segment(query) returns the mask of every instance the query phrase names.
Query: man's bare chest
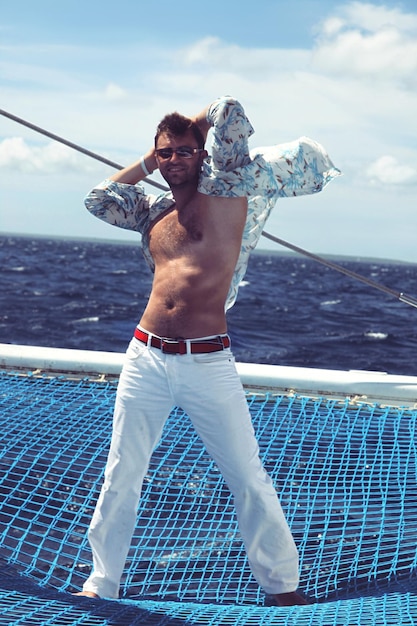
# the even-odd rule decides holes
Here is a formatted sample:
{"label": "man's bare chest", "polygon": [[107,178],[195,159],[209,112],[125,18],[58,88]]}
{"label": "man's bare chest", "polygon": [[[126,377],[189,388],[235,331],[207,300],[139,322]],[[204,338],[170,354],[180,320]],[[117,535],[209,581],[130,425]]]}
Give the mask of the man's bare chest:
{"label": "man's bare chest", "polygon": [[164,253],[170,255],[180,252],[186,247],[191,244],[197,244],[203,241],[207,229],[200,213],[194,209],[180,214],[175,207],[161,216],[151,228],[150,233],[150,250],[153,256],[159,253]]}

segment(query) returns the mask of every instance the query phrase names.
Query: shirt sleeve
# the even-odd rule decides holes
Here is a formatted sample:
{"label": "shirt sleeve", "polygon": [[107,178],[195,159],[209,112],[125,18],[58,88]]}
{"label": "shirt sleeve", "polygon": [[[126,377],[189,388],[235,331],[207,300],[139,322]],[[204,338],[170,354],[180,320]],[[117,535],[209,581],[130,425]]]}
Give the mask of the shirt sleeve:
{"label": "shirt sleeve", "polygon": [[226,96],[218,99],[211,104],[208,110],[207,119],[213,130],[213,138],[210,157],[204,161],[197,191],[207,195],[227,197],[247,196],[247,168],[251,168],[251,160],[248,143],[248,139],[255,132],[241,104],[233,98]]}
{"label": "shirt sleeve", "polygon": [[137,231],[142,233],[145,229],[149,218],[150,210],[155,201],[156,196],[146,195],[141,185],[130,185],[122,183],[117,183],[109,179],[105,179],[88,194],[85,199],[85,205],[92,215],[112,225],[129,230]]}
{"label": "shirt sleeve", "polygon": [[307,137],[302,137],[294,141],[263,148],[257,148],[251,151],[252,162],[243,168],[246,174],[246,188],[248,200],[248,213],[243,235],[240,255],[235,270],[225,308],[231,308],[236,298],[239,285],[245,274],[250,253],[256,247],[267,219],[279,198],[318,193],[334,178],[341,174],[340,170],[334,166],[329,156],[322,145]]}
{"label": "shirt sleeve", "polygon": [[230,97],[222,97],[213,102],[210,106],[207,115],[207,119],[209,123],[213,128],[212,155],[212,165],[215,170],[232,171],[237,167],[241,167],[249,163],[250,159],[248,140],[250,136],[254,133],[254,129],[246,115],[242,105],[236,100]]}
{"label": "shirt sleeve", "polygon": [[294,141],[255,149],[251,151],[251,158],[258,167],[256,178],[250,185],[252,191],[251,195],[257,195],[256,184],[258,184],[258,188],[268,195],[278,197],[289,197],[316,193],[320,191],[334,178],[341,174],[340,170],[334,166],[328,154],[321,144],[304,136]]}

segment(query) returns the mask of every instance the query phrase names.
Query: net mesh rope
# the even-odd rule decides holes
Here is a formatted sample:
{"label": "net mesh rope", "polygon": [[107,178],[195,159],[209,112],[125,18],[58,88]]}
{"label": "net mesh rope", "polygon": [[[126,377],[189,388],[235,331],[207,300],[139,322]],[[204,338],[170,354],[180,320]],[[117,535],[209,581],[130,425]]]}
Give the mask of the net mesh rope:
{"label": "net mesh rope", "polygon": [[417,513],[416,410],[316,398],[246,393],[265,467],[273,479],[300,553],[301,588],[315,603],[306,607],[268,608],[268,601],[250,573],[237,526],[231,494],[181,409],[172,410],[144,483],[139,515],[122,582],[121,601],[93,600],[69,595],[80,588],[90,570],[91,556],[87,540],[87,529],[101,485],[110,437],[115,391],[115,381],[72,380],[61,376],[38,376],[4,372],[0,377],[1,458],[0,463],[0,624],[92,624],[177,626],[193,624],[259,626],[270,624],[344,626],[417,623],[416,549]]}

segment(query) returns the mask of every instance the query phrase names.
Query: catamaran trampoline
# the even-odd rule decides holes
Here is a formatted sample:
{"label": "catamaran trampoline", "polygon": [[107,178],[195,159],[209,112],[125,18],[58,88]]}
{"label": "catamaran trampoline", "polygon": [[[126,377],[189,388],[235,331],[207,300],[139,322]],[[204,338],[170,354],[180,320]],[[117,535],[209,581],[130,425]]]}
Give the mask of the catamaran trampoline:
{"label": "catamaran trampoline", "polygon": [[314,603],[310,605],[282,608],[272,607],[251,575],[237,527],[231,496],[216,466],[204,450],[187,417],[179,408],[172,411],[146,477],[137,524],[123,577],[120,600],[106,601],[74,596],[87,576],[91,561],[87,529],[100,488],[110,438],[113,403],[123,355],[1,345],[0,349],[1,455],[0,566],[0,625],[68,625],[227,626],[312,625],[337,626],[406,625],[417,624],[416,536],[417,532],[417,461],[416,456],[417,378],[360,372],[343,372],[238,364],[266,469],[273,478],[300,553],[301,589]]}

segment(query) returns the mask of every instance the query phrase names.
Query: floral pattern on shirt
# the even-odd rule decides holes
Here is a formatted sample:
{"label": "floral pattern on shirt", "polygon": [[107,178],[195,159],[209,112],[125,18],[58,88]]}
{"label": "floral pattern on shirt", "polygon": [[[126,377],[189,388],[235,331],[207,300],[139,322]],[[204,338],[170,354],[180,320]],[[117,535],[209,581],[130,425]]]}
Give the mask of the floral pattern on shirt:
{"label": "floral pattern on shirt", "polygon": [[[229,97],[221,97],[209,107],[207,118],[213,129],[212,155],[204,161],[198,187],[199,192],[208,195],[227,197],[246,196],[248,200],[248,212],[242,240],[241,250],[225,305],[228,310],[236,300],[239,285],[245,274],[250,254],[259,241],[265,223],[278,198],[317,193],[323,189],[332,179],[340,174],[321,145],[306,136],[292,142],[249,150],[248,140],[254,131],[240,103]],[[117,183],[106,179],[90,192],[85,201],[88,210],[95,216],[109,223],[122,228],[140,232],[142,236],[142,250],[149,265],[154,271],[154,263],[149,250],[149,232],[155,220],[175,203],[171,191],[157,195],[146,194],[142,186]]]}

